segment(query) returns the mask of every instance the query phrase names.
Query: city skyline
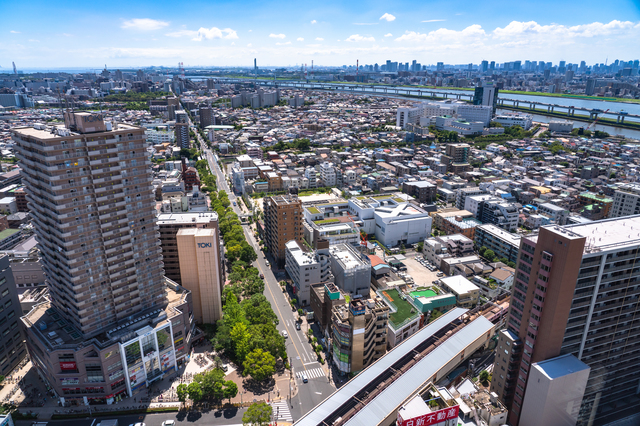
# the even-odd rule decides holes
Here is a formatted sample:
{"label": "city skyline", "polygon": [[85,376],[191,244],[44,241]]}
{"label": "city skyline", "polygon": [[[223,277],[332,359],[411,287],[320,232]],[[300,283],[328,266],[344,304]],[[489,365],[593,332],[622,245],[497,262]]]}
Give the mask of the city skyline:
{"label": "city skyline", "polygon": [[[617,59],[627,60],[637,57],[640,50],[634,42],[640,34],[640,8],[631,0],[618,0],[604,8],[600,2],[584,2],[578,10],[575,5],[540,2],[533,9],[527,4],[510,5],[508,10],[492,4],[469,5],[438,2],[427,5],[405,2],[367,5],[324,2],[321,8],[297,4],[245,2],[242,7],[227,1],[214,3],[192,2],[180,8],[169,2],[131,4],[117,1],[107,10],[88,4],[57,3],[53,6],[37,0],[29,14],[20,13],[20,5],[5,4],[0,9],[11,21],[0,34],[0,72],[11,70],[13,60],[19,68],[101,67],[106,63],[109,68],[124,67],[169,66],[182,62],[187,66],[251,66],[254,56],[260,66],[283,66],[303,63],[330,66],[360,63],[381,63],[388,58],[403,61],[417,60],[424,65],[439,62],[458,64],[487,60],[499,62],[543,58],[554,63],[559,61],[600,63]],[[288,18],[282,21],[283,10]]]}

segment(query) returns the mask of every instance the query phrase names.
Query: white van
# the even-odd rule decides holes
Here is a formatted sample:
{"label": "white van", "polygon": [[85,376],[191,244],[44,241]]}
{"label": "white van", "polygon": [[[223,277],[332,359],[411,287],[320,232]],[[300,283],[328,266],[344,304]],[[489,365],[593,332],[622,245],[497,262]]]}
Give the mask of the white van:
{"label": "white van", "polygon": [[308,378],[306,374],[307,373],[302,373],[301,376],[303,383],[308,383]]}

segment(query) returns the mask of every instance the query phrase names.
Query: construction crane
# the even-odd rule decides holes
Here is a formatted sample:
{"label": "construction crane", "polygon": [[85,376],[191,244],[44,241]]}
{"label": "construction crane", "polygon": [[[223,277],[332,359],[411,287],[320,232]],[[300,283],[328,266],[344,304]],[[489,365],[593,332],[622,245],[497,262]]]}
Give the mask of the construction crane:
{"label": "construction crane", "polygon": [[[595,125],[601,116],[599,114],[596,118],[585,130],[589,130],[591,127]],[[602,113],[602,115],[603,115],[609,111],[609,108]]]}
{"label": "construction crane", "polygon": [[366,247],[367,243],[367,238],[366,234],[360,231],[359,227],[352,217],[352,215],[347,212],[347,215],[351,221],[354,225],[355,228],[360,235],[361,240],[360,245],[364,247]]}

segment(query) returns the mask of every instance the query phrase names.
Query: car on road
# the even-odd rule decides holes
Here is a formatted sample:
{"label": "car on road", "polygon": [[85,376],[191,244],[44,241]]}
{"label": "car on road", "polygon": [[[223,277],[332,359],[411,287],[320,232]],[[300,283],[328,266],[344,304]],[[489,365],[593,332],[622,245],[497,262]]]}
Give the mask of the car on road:
{"label": "car on road", "polygon": [[173,426],[175,425],[175,421],[173,420],[165,420],[162,424],[162,426]]}
{"label": "car on road", "polygon": [[132,424],[129,426],[146,426],[145,423],[141,422],[137,422],[139,423]]}
{"label": "car on road", "polygon": [[268,260],[265,260],[265,263],[266,267],[270,267],[270,264]]}
{"label": "car on road", "polygon": [[263,279],[264,279],[264,274],[260,274],[260,278]]}
{"label": "car on road", "polygon": [[286,330],[282,330],[282,332],[281,333],[284,338],[288,338],[288,334]]}
{"label": "car on road", "polygon": [[306,374],[307,373],[302,373],[301,376],[303,383],[308,383],[308,378]]}
{"label": "car on road", "polygon": [[237,206],[236,201],[233,201],[233,206]]}
{"label": "car on road", "polygon": [[299,322],[296,322],[295,326],[296,328],[296,330],[301,330],[301,326]]}

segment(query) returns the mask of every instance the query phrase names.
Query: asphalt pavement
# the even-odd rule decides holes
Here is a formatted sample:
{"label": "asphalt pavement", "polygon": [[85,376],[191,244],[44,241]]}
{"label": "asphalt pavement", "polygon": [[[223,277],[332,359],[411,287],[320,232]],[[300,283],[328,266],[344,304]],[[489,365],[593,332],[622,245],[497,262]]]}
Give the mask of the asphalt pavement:
{"label": "asphalt pavement", "polygon": [[[260,250],[257,242],[249,225],[242,225],[248,242],[254,247],[258,257],[254,264],[264,276],[265,286],[264,294],[271,305],[279,320],[278,331],[287,331],[286,347],[296,384],[291,386],[291,393],[295,395],[289,402],[294,421],[298,419],[329,396],[336,389],[324,372],[320,375],[318,370],[322,368],[303,330],[296,330],[295,325],[297,314],[293,311],[282,290],[271,268],[266,265],[264,253]],[[212,152],[201,139],[200,135],[196,132],[202,150],[209,164],[210,169],[216,176],[218,189],[224,190],[228,194],[231,206],[236,214],[242,214],[239,204],[240,202],[227,184],[225,175],[216,162]],[[303,383],[300,375],[301,371],[305,373],[309,379],[307,383]],[[289,389],[280,389],[280,392],[287,392]]]}

